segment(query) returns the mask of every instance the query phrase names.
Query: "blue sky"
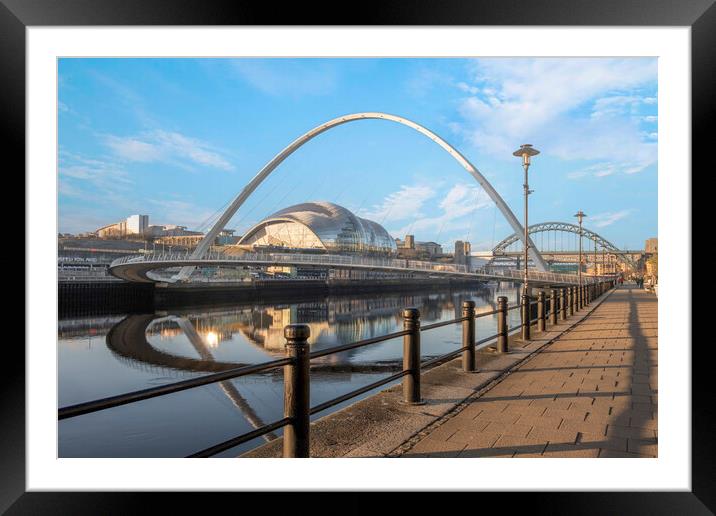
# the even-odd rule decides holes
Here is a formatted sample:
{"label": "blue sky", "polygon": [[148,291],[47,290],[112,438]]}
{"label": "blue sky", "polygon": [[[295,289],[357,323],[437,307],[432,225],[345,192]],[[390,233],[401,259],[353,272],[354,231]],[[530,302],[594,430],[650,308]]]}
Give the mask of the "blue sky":
{"label": "blue sky", "polygon": [[[657,235],[657,60],[653,58],[615,58],[354,59],[60,59],[58,84],[59,174],[59,232],[85,232],[135,213],[149,214],[151,224],[180,224],[203,231],[264,164],[299,135],[331,118],[358,111],[381,111],[406,117],[431,129],[456,147],[483,173],[522,220],[522,168],[511,152],[529,142],[541,151],[530,168],[530,223],[573,220],[579,208],[589,215],[584,224],[620,247],[643,248],[644,240]],[[311,199],[335,202],[384,225],[395,238],[412,232],[418,240],[433,240],[451,248],[455,239],[471,240],[474,250],[487,249],[512,232],[498,210],[466,171],[434,143],[409,128],[385,121],[369,120],[347,124],[324,133],[294,153],[259,188],[227,226],[240,234],[271,212]]]}

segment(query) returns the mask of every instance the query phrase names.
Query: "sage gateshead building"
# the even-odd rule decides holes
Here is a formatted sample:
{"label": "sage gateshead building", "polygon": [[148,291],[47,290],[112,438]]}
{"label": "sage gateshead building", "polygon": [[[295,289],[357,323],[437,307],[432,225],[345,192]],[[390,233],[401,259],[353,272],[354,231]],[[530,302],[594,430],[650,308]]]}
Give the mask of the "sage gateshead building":
{"label": "sage gateshead building", "polygon": [[321,201],[303,203],[285,208],[267,217],[246,232],[236,245],[243,248],[253,248],[278,249],[303,252],[326,252],[334,254],[358,254],[392,256],[397,254],[397,243],[380,224],[357,216],[346,208],[330,202]]}

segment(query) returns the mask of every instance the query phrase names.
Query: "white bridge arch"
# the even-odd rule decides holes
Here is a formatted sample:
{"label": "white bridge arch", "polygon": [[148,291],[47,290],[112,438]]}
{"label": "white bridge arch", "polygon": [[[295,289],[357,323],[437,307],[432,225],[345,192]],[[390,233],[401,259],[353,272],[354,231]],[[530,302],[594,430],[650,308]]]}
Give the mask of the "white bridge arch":
{"label": "white bridge arch", "polygon": [[[408,119],[394,115],[378,112],[364,112],[342,116],[326,122],[303,134],[286,147],[262,168],[233,201],[198,245],[191,255],[191,259],[199,259],[204,256],[219,233],[242,205],[255,190],[285,159],[302,146],[323,132],[343,124],[355,121],[369,119],[387,120],[407,126],[426,136],[445,150],[473,176],[495,203],[514,231],[524,241],[523,228],[516,217],[498,193],[476,167],[457,150],[440,137],[428,129]],[[548,271],[548,266],[528,235],[529,252],[537,268],[541,271]],[[195,267],[188,266],[181,269],[175,278],[179,280],[187,279]]]}

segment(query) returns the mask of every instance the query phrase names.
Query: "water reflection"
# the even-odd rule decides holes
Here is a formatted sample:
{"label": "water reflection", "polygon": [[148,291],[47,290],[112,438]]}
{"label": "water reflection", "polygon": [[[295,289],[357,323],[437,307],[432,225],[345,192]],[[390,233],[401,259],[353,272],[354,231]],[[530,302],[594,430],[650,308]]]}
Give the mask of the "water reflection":
{"label": "water reflection", "polygon": [[[506,295],[511,303],[520,295],[512,285],[502,284],[470,289],[423,293],[324,297],[301,303],[246,304],[229,307],[176,310],[168,313],[76,319],[59,321],[59,399],[62,406],[174,381],[181,377],[200,375],[284,357],[283,327],[293,323],[309,324],[311,331],[309,342],[312,350],[320,350],[397,331],[402,328],[401,309],[410,306],[419,307],[423,324],[461,317],[462,301],[475,300],[477,313],[495,310],[497,296]],[[223,382],[159,399],[69,420],[60,424],[60,456],[182,456],[280,418],[282,411],[282,370],[278,370]],[[402,339],[393,340],[316,359],[311,364],[311,402],[316,404],[368,383],[399,368],[402,357]],[[460,325],[452,325],[423,333],[422,354],[426,358],[454,350],[461,342]],[[495,316],[479,319],[476,327],[478,339],[495,333]],[[200,423],[212,424],[210,433],[203,430],[200,437],[190,429]],[[220,399],[226,400],[235,410],[232,417]],[[192,419],[197,412],[204,412],[204,421]],[[272,434],[264,437],[267,441],[277,436]],[[161,419],[158,415],[159,406],[164,412]],[[518,316],[517,311],[511,311],[510,317]],[[257,446],[256,441],[243,446]]]}
{"label": "water reflection", "polygon": [[[250,306],[216,309],[165,316],[159,314],[130,316],[113,327],[107,338],[108,347],[119,356],[150,364],[188,371],[219,371],[255,362],[256,355],[250,348],[266,359],[283,357],[285,353],[284,327],[289,324],[301,323],[310,326],[309,345],[313,351],[320,350],[397,331],[402,328],[401,310],[409,306],[418,306],[421,312],[421,319],[424,323],[461,317],[462,301],[469,299],[476,300],[478,313],[496,309],[494,294],[489,290],[484,291],[444,292],[431,294],[357,298],[330,297],[319,301],[269,306]],[[312,364],[314,369],[320,369],[322,365],[374,365],[401,359],[396,353],[388,353],[378,345],[371,349],[356,349],[316,359]],[[192,347],[181,346],[184,339],[190,343]],[[227,358],[222,361],[216,354]]]}

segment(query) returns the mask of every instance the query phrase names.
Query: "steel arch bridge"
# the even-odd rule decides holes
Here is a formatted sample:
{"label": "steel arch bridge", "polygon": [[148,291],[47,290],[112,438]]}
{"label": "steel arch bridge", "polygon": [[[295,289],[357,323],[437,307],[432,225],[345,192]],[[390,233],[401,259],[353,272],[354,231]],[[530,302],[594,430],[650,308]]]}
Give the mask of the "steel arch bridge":
{"label": "steel arch bridge", "polygon": [[[403,117],[380,112],[360,112],[346,115],[330,120],[310,130],[297,138],[266,164],[235,198],[192,253],[191,259],[200,259],[205,256],[216,237],[242,205],[261,183],[287,158],[305,144],[322,133],[344,124],[369,119],[391,121],[411,128],[430,139],[442,148],[465,169],[481,186],[500,210],[502,214],[520,239],[525,238],[522,234],[524,229],[514,214],[496,190],[470,161],[451,145],[435,133],[423,126]],[[529,253],[538,271],[548,271],[549,268],[531,239],[527,235],[527,242]],[[175,280],[187,280],[195,267],[187,265],[175,276]]]}
{"label": "steel arch bridge", "polygon": [[[596,243],[603,249],[615,255],[632,267],[636,267],[636,265],[630,256],[602,236],[590,230],[572,223],[551,221],[535,224],[528,226],[528,232],[530,235],[544,232],[557,231],[576,234],[586,238]],[[501,241],[493,248],[492,252],[493,256],[497,256],[504,255],[507,251],[508,247],[521,239],[521,236],[514,233]]]}

